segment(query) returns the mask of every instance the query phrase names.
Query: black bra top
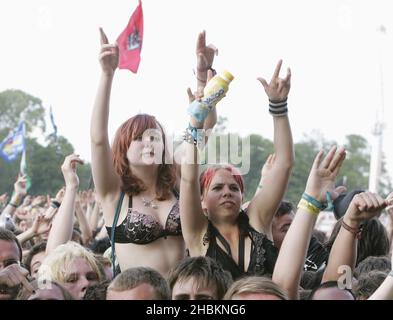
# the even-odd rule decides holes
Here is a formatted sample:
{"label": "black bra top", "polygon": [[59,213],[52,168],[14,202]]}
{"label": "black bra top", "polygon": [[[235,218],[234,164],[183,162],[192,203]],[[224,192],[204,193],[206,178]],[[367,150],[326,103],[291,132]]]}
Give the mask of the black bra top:
{"label": "black bra top", "polygon": [[[232,257],[231,251],[228,243],[209,220],[208,230],[205,238],[209,245],[206,256],[210,257],[220,263],[224,270],[226,270],[230,272],[234,280],[235,280],[245,275],[271,276],[278,256],[278,250],[268,238],[264,234],[257,231],[250,225],[247,214],[243,211],[241,211],[238,222],[241,233],[239,241],[239,264],[236,263]],[[247,270],[244,269],[245,239],[248,236],[251,240],[251,248],[249,265]],[[227,251],[224,250],[218,245],[217,241],[221,242],[221,243]]]}
{"label": "black bra top", "polygon": [[[177,192],[174,192],[177,200],[168,215],[164,228],[163,228],[158,220],[154,216],[142,213],[132,208],[132,197],[129,197],[129,204],[127,216],[121,224],[115,227],[114,234],[114,243],[123,243],[146,244],[150,243],[162,237],[171,236],[181,236],[182,234],[181,230],[179,206],[178,196]],[[120,211],[121,206],[124,196],[123,191],[122,193],[117,206],[117,211]],[[108,234],[111,235],[112,231],[112,227],[106,227]],[[114,219],[117,220],[120,213],[121,212],[116,212],[117,218]]]}

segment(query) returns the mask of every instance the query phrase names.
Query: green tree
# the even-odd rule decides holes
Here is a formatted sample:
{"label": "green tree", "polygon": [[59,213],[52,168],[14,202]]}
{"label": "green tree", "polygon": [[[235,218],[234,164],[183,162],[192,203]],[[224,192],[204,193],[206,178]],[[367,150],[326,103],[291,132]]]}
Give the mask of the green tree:
{"label": "green tree", "polygon": [[347,135],[346,138],[345,147],[347,151],[347,155],[345,160],[341,169],[340,177],[342,178],[341,181],[349,190],[356,189],[360,189],[367,190],[368,186],[370,163],[370,156],[369,147],[366,139],[359,135]]}
{"label": "green tree", "polygon": [[11,130],[15,129],[20,121],[23,115],[25,119],[27,136],[32,132],[34,128],[38,128],[45,132],[45,110],[40,99],[26,93],[20,90],[7,90],[0,93],[0,137],[5,137],[9,132]]}

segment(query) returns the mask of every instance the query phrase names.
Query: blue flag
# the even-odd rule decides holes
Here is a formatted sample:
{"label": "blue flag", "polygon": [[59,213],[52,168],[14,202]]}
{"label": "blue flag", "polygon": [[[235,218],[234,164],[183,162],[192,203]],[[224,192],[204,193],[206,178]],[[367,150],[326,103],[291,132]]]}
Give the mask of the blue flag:
{"label": "blue flag", "polygon": [[24,122],[20,122],[16,130],[10,132],[8,136],[0,143],[0,156],[7,162],[11,162],[15,160],[19,154],[25,150],[25,126]]}

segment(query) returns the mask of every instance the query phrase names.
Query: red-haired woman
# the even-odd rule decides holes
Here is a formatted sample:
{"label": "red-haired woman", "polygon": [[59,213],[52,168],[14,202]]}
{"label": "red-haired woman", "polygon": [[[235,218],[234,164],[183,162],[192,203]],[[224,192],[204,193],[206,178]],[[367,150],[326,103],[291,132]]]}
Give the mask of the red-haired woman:
{"label": "red-haired woman", "polygon": [[198,178],[198,154],[194,140],[199,141],[198,130],[204,126],[191,117],[188,132],[185,136],[186,146],[186,157],[181,167],[180,212],[183,234],[190,256],[209,256],[219,261],[226,270],[230,271],[234,279],[238,278],[244,274],[253,275],[272,274],[278,251],[273,246],[271,230],[273,216],[278,208],[286,190],[294,160],[292,137],[287,112],[287,98],[290,88],[290,69],[285,79],[280,79],[279,74],[282,62],[280,60],[269,85],[263,78],[259,78],[269,98],[270,112],[273,116],[274,130],[275,161],[264,179],[264,185],[250,202],[246,213],[241,210],[243,199],[243,180],[239,171],[230,165],[210,167]]}
{"label": "red-haired woman", "polygon": [[[185,256],[185,248],[180,225],[178,198],[176,190],[177,176],[174,166],[165,161],[166,148],[164,131],[161,125],[153,116],[141,114],[131,118],[121,125],[117,132],[111,149],[108,137],[109,101],[113,77],[118,65],[119,51],[117,44],[109,44],[107,37],[101,28],[101,42],[100,61],[102,73],[91,120],[91,138],[92,168],[95,187],[103,208],[105,222],[112,244],[112,254],[114,250],[121,270],[133,267],[145,266],[153,268],[164,275]],[[211,46],[205,46],[205,32],[199,35],[197,47],[198,61],[197,77],[199,90],[203,90],[207,76],[207,70],[212,64],[216,50]],[[215,114],[210,119],[210,126],[214,124]]]}

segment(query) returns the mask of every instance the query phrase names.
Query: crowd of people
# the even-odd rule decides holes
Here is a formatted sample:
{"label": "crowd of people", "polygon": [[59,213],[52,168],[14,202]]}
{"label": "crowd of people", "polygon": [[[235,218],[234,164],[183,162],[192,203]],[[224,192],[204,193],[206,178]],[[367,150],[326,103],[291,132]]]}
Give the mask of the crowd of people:
{"label": "crowd of people", "polygon": [[[48,196],[32,196],[27,193],[25,176],[19,176],[15,182],[13,195],[1,195],[0,260],[0,300],[254,300],[327,299],[338,300],[393,299],[393,275],[391,259],[391,249],[393,218],[393,192],[386,197],[364,190],[349,190],[335,183],[346,156],[345,149],[334,146],[325,153],[322,149],[315,157],[297,206],[284,200],[295,161],[287,101],[291,86],[291,71],[289,67],[284,78],[280,77],[282,59],[277,65],[270,81],[260,78],[261,88],[267,95],[266,111],[272,119],[274,128],[274,154],[270,155],[261,171],[261,181],[252,199],[245,203],[243,176],[237,168],[229,164],[210,164],[200,173],[201,154],[217,121],[217,111],[214,106],[202,118],[189,108],[183,143],[170,155],[163,125],[153,115],[137,114],[120,125],[111,145],[108,133],[111,87],[119,59],[118,45],[110,43],[104,32],[100,29],[101,48],[99,58],[102,72],[91,118],[91,162],[94,190],[80,191],[77,167],[84,164],[77,154],[67,155],[61,168],[64,178],[64,187],[52,198]],[[212,45],[206,45],[206,32],[200,32],[197,41],[196,91],[188,90],[189,103],[203,99],[205,87],[215,75],[213,63],[218,50]],[[328,240],[323,240],[324,235],[314,229],[319,212],[332,208],[337,222]],[[391,222],[385,226],[379,219],[385,213]]]}

